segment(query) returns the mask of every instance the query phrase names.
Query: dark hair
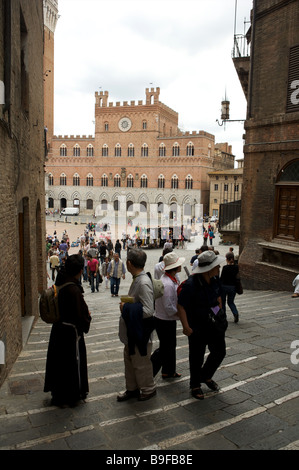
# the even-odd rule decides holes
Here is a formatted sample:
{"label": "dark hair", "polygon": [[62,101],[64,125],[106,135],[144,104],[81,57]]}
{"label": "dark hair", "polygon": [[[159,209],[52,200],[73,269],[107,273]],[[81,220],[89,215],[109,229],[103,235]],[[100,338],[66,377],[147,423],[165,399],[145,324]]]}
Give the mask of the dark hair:
{"label": "dark hair", "polygon": [[162,255],[163,257],[167,254],[173,251],[173,248],[167,247],[163,249]]}
{"label": "dark hair", "polygon": [[65,263],[65,269],[67,274],[71,276],[76,276],[84,267],[84,261],[83,257],[79,254],[75,254],[68,257]]}
{"label": "dark hair", "polygon": [[147,258],[147,256],[145,252],[141,249],[139,248],[131,248],[128,253],[127,256],[127,260],[131,262],[132,265],[136,268],[144,268]]}
{"label": "dark hair", "polygon": [[234,254],[232,252],[228,252],[226,255],[226,259],[229,260],[234,260]]}
{"label": "dark hair", "polygon": [[209,249],[207,245],[202,245],[200,249],[201,252],[208,251]]}

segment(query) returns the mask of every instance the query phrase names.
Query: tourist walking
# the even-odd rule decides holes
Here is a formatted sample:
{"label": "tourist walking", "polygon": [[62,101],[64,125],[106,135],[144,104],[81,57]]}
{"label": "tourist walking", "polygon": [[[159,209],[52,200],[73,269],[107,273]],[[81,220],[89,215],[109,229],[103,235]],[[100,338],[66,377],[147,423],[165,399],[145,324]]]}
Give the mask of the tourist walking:
{"label": "tourist walking", "polygon": [[[204,394],[200,384],[205,383],[212,391],[218,391],[219,387],[212,378],[226,355],[225,334],[227,323],[224,313],[221,309],[220,286],[218,277],[220,264],[225,258],[216,255],[212,250],[206,250],[198,256],[198,264],[194,272],[178,289],[178,312],[183,328],[183,333],[188,336],[189,348],[190,386],[192,396],[197,399],[204,399]],[[209,350],[209,355],[204,363],[205,352],[207,345]]]}
{"label": "tourist walking", "polygon": [[90,280],[91,292],[94,293],[96,288],[97,293],[99,290],[99,264],[98,259],[87,254],[88,261],[87,266],[87,272],[89,280]]}
{"label": "tourist walking", "polygon": [[239,268],[237,264],[235,264],[234,255],[232,252],[226,253],[226,259],[227,265],[223,266],[220,278],[221,283],[222,287],[222,295],[221,293],[222,301],[222,307],[225,313],[226,311],[226,301],[234,317],[234,321],[236,324],[239,320],[239,313],[234,301],[236,294],[236,287],[237,277],[239,273]]}
{"label": "tourist walking", "polygon": [[108,272],[109,261],[108,257],[106,257],[101,265],[101,273],[104,281],[105,278],[105,287],[106,289],[110,288],[108,286],[109,281]]}
{"label": "tourist walking", "polygon": [[118,295],[121,278],[125,279],[125,276],[126,270],[124,262],[119,258],[119,254],[118,253],[114,253],[113,259],[109,263],[107,271],[108,277],[110,280],[111,297],[117,297]]}
{"label": "tourist walking", "polygon": [[181,258],[174,252],[164,255],[164,273],[161,278],[164,286],[164,293],[162,297],[156,299],[155,304],[154,324],[159,340],[159,348],[155,350],[151,358],[153,365],[153,375],[155,376],[162,367],[162,379],[173,378],[177,378],[181,376],[176,370],[176,329],[178,317],[177,310],[177,290],[179,283],[176,276],[181,270],[182,265],[186,258]]}
{"label": "tourist walking", "polygon": [[133,278],[129,291],[128,296],[132,298],[133,302],[120,302],[120,308],[121,314],[119,326],[119,337],[124,346],[124,355],[125,373],[126,391],[117,396],[117,400],[122,402],[135,397],[142,401],[152,398],[156,393],[156,387],[153,376],[153,371],[151,359],[151,353],[152,349],[151,336],[154,327],[153,323],[154,305],[153,285],[151,280],[144,270],[147,257],[145,252],[141,249],[135,248],[131,248],[127,254],[127,268]]}
{"label": "tourist walking", "polygon": [[295,289],[294,288],[294,293],[292,294],[292,298],[296,298],[299,297],[299,273],[294,279],[292,283],[292,284]]}

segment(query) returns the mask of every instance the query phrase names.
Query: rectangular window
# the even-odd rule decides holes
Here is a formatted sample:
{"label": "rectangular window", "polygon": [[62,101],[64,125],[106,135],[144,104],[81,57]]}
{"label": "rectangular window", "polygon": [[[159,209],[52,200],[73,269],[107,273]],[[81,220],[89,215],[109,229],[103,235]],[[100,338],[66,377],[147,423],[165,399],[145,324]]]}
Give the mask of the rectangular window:
{"label": "rectangular window", "polygon": [[224,184],[224,191],[228,191],[228,184]]}
{"label": "rectangular window", "polygon": [[215,184],[214,186],[214,190],[217,191],[218,191],[218,184]]}

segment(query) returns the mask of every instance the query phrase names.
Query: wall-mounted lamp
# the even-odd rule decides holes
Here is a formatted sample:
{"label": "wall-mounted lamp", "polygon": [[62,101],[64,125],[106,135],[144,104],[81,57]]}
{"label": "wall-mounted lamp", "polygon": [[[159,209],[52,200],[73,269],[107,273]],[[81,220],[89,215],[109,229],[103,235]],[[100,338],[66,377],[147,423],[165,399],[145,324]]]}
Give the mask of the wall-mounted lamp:
{"label": "wall-mounted lamp", "polygon": [[229,101],[225,98],[226,99],[221,102],[221,118],[222,122],[221,125],[218,119],[216,121],[220,127],[221,126],[227,122],[243,122],[246,120],[230,120],[229,118],[230,108],[229,110],[230,105],[230,101]]}

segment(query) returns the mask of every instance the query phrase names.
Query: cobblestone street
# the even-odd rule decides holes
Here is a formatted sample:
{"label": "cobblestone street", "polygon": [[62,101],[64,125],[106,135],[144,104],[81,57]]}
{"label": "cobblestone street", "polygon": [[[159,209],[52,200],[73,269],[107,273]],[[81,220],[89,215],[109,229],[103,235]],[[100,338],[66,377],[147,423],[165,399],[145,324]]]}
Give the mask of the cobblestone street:
{"label": "cobblestone street", "polygon": [[[58,408],[50,405],[50,394],[43,393],[43,385],[48,339],[51,327],[39,320],[33,329],[27,343],[0,391],[0,450],[19,450],[24,449],[47,450],[76,450],[135,451],[148,450],[154,454],[164,451],[177,452],[203,450],[256,450],[299,449],[299,422],[298,355],[292,347],[292,342],[299,339],[299,301],[290,297],[292,292],[246,291],[235,300],[240,313],[240,323],[234,324],[232,315],[228,312],[229,326],[227,332],[227,354],[215,377],[222,389],[217,394],[204,389],[206,395],[203,401],[194,400],[189,393],[188,341],[178,321],[177,342],[177,369],[183,376],[175,381],[163,380],[157,375],[157,396],[146,402],[131,401],[123,403],[116,402],[116,394],[124,388],[123,347],[118,338],[119,300],[110,296],[110,291],[101,284],[99,293],[91,293],[87,283],[84,283],[85,297],[93,318],[89,334],[85,336],[87,346],[90,392],[86,402],[74,408]],[[146,269],[152,271],[162,251],[147,250],[148,259]],[[186,257],[185,265],[190,268],[189,262],[196,246],[189,243],[187,250],[178,250],[180,255]],[[128,273],[120,286],[120,295],[127,293],[132,276]],[[220,245],[216,247],[224,255],[227,247]],[[158,343],[155,335],[153,350]],[[182,280],[186,277],[182,270]]]}

